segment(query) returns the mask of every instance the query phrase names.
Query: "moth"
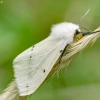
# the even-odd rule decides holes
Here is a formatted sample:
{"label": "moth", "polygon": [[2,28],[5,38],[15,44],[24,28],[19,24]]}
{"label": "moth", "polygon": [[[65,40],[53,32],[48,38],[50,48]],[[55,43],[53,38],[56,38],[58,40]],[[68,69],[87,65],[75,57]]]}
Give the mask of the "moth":
{"label": "moth", "polygon": [[[26,100],[27,95],[29,95],[35,92],[44,81],[48,78],[59,72],[62,69],[68,65],[74,56],[91,43],[94,43],[96,39],[100,36],[100,28],[93,32],[91,31],[85,32],[81,32],[80,28],[78,25],[71,23],[65,22],[63,22],[52,26],[50,35],[47,38],[40,42],[32,46],[28,49],[23,52],[16,57],[13,62],[14,73],[15,81],[12,82],[9,87],[5,90],[3,94],[0,95],[0,100]],[[93,34],[94,33],[96,34]]]}

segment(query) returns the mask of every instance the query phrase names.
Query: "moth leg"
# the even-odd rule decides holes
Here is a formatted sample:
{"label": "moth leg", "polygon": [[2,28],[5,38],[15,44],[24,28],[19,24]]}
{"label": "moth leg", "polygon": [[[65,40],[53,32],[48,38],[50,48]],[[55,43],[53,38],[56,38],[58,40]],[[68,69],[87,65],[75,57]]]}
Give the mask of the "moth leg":
{"label": "moth leg", "polygon": [[64,50],[59,51],[61,52],[60,60],[59,58],[59,65],[60,63],[62,58],[66,49],[68,46],[68,44],[67,44],[64,49]]}

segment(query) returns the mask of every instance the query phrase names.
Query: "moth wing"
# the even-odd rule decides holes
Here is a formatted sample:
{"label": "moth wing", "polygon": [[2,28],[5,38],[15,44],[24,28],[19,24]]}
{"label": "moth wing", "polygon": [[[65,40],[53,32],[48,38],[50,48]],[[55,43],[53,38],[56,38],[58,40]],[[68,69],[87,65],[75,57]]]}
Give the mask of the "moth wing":
{"label": "moth wing", "polygon": [[55,39],[48,37],[48,38],[37,44],[33,47],[33,46],[23,52],[14,59],[13,65],[15,74],[15,78],[16,82],[19,92],[20,96],[28,95],[33,93],[42,83],[45,79],[51,70],[57,60],[61,54],[60,50],[64,49],[64,47],[65,47],[63,43],[64,41],[55,40]]}

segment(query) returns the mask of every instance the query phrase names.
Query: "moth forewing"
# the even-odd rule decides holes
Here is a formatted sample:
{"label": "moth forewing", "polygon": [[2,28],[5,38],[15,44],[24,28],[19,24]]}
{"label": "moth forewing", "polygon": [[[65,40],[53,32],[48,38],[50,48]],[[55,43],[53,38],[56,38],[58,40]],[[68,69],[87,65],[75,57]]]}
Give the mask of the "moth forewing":
{"label": "moth forewing", "polygon": [[[22,53],[16,58],[15,59],[13,64],[14,68],[15,75],[16,81],[19,91],[19,92],[21,96],[26,95],[28,95],[34,92],[41,84],[45,79],[51,70],[57,60],[61,54],[61,52],[60,51],[64,49],[64,48],[67,43],[67,40],[65,43],[65,40],[57,41],[57,39],[55,43],[55,39],[47,38],[46,40],[42,41],[42,42],[35,45],[32,51],[32,47]],[[46,46],[43,46],[44,45]]]}

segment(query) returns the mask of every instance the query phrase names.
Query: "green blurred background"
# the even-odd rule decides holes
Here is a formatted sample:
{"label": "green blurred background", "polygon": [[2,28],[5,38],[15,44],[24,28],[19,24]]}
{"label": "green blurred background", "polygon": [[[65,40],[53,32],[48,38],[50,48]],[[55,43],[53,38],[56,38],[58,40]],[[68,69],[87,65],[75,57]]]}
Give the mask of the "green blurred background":
{"label": "green blurred background", "polygon": [[[0,94],[14,78],[13,74],[14,76],[12,65],[13,59],[20,53],[29,47],[45,38],[49,35],[51,25],[57,23],[64,21],[72,22],[77,24],[79,20],[86,12],[90,7],[91,9],[89,13],[88,13],[82,21],[80,26],[93,30],[100,26],[100,0],[82,0],[84,1],[78,0],[3,0],[1,1],[0,2]],[[28,100],[81,100],[100,100],[100,40],[99,38],[93,46],[86,49],[77,56],[70,64],[67,68],[67,69],[60,72],[59,77],[59,78],[56,76],[49,81],[44,83]]]}

